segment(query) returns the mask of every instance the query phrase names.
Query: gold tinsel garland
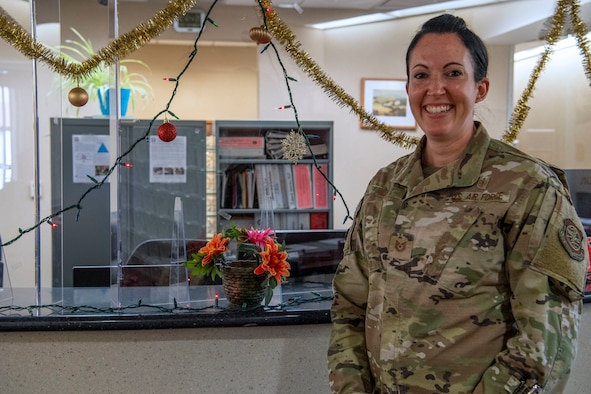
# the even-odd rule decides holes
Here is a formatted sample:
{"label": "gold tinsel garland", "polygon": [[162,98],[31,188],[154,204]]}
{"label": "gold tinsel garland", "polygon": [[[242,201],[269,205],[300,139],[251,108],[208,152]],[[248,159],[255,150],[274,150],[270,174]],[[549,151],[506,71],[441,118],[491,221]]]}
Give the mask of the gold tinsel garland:
{"label": "gold tinsel garland", "polygon": [[71,79],[80,80],[92,74],[94,70],[102,64],[108,66],[114,64],[117,58],[124,58],[143,46],[163,31],[170,27],[179,16],[183,15],[195,5],[197,0],[171,0],[166,7],[156,13],[154,17],[145,22],[140,24],[130,31],[122,35],[97,52],[95,55],[79,64],[67,62],[64,58],[55,53],[52,49],[34,40],[29,33],[0,7],[0,36],[12,46],[28,58],[37,60],[47,64],[52,70]]}
{"label": "gold tinsel garland", "polygon": [[306,52],[300,49],[301,44],[296,39],[294,34],[280,19],[272,8],[272,2],[265,0],[256,0],[263,8],[266,26],[272,34],[283,46],[287,52],[301,69],[317,83],[329,97],[340,105],[348,107],[366,123],[381,134],[382,138],[406,148],[410,148],[418,143],[418,139],[413,137],[408,136],[405,132],[396,130],[389,126],[381,122],[374,116],[366,112],[356,99],[351,96],[341,87],[332,80],[314,61]]}
{"label": "gold tinsel garland", "polygon": [[587,27],[583,21],[580,16],[580,6],[578,1],[571,1],[570,6],[571,12],[570,12],[573,30],[577,41],[578,46],[580,50],[584,60],[583,64],[585,73],[591,85],[591,56],[589,44],[587,37],[588,31]]}
{"label": "gold tinsel garland", "polygon": [[527,85],[516,105],[511,116],[508,129],[504,134],[502,138],[505,142],[510,143],[515,140],[525,121],[529,112],[530,108],[527,104],[529,100],[533,95],[536,83],[547,63],[553,50],[554,46],[561,36],[567,12],[570,10],[571,19],[575,35],[584,60],[583,64],[587,78],[591,81],[591,67],[589,51],[589,46],[586,38],[587,28],[580,18],[579,0],[559,0],[557,4],[555,13],[552,20],[552,27],[545,38],[547,43],[531,75]]}

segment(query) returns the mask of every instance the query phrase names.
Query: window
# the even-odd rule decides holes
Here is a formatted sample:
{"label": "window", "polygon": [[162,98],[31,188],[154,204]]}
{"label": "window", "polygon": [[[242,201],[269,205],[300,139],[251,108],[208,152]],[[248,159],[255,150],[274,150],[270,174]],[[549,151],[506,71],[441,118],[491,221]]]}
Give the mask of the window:
{"label": "window", "polygon": [[0,190],[4,188],[4,183],[10,182],[12,178],[12,132],[11,109],[11,89],[5,86],[0,86]]}

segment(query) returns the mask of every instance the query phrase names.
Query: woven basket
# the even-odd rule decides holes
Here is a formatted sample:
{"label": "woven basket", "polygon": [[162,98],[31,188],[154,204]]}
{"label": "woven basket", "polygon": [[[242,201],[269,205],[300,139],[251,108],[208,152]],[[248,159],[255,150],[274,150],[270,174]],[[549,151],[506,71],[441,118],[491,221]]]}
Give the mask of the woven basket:
{"label": "woven basket", "polygon": [[266,278],[266,275],[255,275],[254,270],[258,265],[256,261],[234,261],[232,262],[227,262],[221,265],[222,279],[224,289],[226,297],[230,304],[242,308],[250,308],[260,305],[265,296],[265,289],[262,285]]}

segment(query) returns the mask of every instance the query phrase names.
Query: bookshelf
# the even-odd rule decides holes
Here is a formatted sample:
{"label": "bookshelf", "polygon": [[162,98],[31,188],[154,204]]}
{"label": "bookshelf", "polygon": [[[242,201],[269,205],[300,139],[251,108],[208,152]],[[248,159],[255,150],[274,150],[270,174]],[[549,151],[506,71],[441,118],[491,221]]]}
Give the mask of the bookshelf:
{"label": "bookshelf", "polygon": [[333,229],[333,199],[328,180],[333,180],[332,150],[333,121],[301,121],[300,125],[309,139],[314,155],[306,155],[295,164],[282,158],[281,147],[281,140],[291,132],[297,130],[297,123],[289,121],[215,121],[216,150],[217,198],[217,229],[221,230],[233,223],[239,226],[263,228],[272,227],[277,230]]}

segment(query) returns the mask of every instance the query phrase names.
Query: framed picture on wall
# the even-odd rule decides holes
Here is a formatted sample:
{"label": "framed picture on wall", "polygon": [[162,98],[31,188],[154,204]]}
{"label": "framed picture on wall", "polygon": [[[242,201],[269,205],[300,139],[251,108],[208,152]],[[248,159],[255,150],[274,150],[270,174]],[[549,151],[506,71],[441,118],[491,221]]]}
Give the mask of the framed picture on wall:
{"label": "framed picture on wall", "polygon": [[[402,79],[380,78],[362,78],[361,85],[361,104],[365,111],[373,115],[380,121],[389,126],[396,128],[408,130],[415,130],[417,126],[416,121],[412,114],[406,91],[406,80]],[[371,128],[371,126],[361,120],[361,128]]]}

